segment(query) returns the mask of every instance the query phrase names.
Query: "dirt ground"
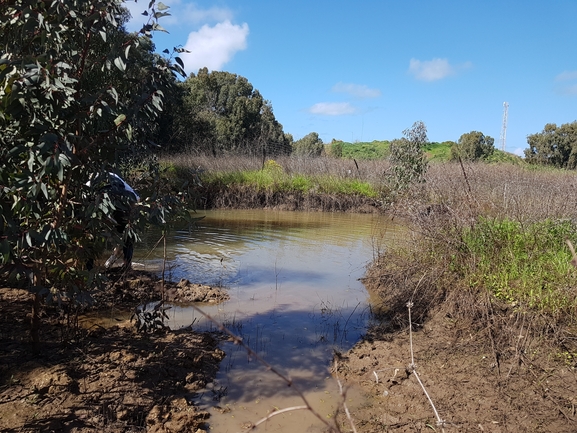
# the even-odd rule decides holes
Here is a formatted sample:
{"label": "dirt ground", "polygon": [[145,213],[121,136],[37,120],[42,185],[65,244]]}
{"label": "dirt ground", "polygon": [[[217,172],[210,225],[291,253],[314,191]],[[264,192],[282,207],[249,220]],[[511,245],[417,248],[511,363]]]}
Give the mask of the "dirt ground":
{"label": "dirt ground", "polygon": [[[577,432],[577,374],[574,362],[557,355],[543,340],[527,340],[527,334],[520,329],[517,345],[498,352],[494,351],[487,329],[480,329],[471,321],[453,319],[442,306],[436,309],[430,318],[412,333],[412,350],[408,329],[394,331],[375,328],[359,343],[339,360],[338,375],[347,382],[358,383],[368,397],[369,403],[352,413],[358,432],[427,432],[431,431],[460,432]],[[416,366],[413,373],[412,355]],[[430,397],[429,401],[419,380]]]}
{"label": "dirt ground", "polygon": [[[162,283],[149,274],[132,272],[128,276],[113,275],[107,288],[95,294],[100,306],[100,311],[112,316],[113,326],[92,325],[80,326],[74,321],[75,314],[66,314],[48,306],[44,315],[40,345],[34,346],[28,339],[31,304],[31,296],[27,291],[8,288],[0,288],[0,432],[205,432],[208,413],[194,407],[195,394],[214,378],[224,354],[218,347],[220,336],[206,333],[200,334],[190,330],[137,333],[132,321],[126,319],[139,303],[158,300]],[[165,285],[166,297],[172,302],[218,302],[229,297],[222,289],[192,284],[185,280],[178,283]]]}
{"label": "dirt ground", "polygon": [[[28,342],[31,301],[28,292],[8,288],[0,289],[0,432],[201,432],[209,430],[209,414],[194,405],[195,398],[214,378],[225,355],[218,347],[220,335],[200,334],[187,330],[140,334],[127,318],[139,303],[158,300],[162,289],[160,281],[149,274],[134,272],[126,278],[115,277],[107,289],[94,295],[101,307],[112,318],[113,326],[89,325],[78,326],[69,315],[47,307],[42,330],[42,344],[37,347]],[[358,384],[367,397],[367,403],[351,413],[357,432],[577,432],[577,376],[575,362],[551,351],[545,341],[523,335],[523,326],[519,328],[518,344],[497,350],[488,332],[471,321],[455,319],[442,305],[435,309],[428,320],[413,327],[412,344],[415,369],[411,367],[411,341],[408,330],[376,326],[349,352],[338,355],[338,378],[346,384]],[[223,290],[182,281],[165,285],[165,296],[173,302],[220,302],[228,297]],[[342,432],[353,431],[341,415]],[[418,379],[430,396],[430,403]]]}

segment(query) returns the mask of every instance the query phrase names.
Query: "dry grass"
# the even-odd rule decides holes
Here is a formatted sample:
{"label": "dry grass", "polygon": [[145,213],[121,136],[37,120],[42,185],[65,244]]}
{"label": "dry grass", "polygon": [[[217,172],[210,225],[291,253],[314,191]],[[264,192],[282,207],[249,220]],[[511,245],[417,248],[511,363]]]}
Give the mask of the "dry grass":
{"label": "dry grass", "polygon": [[[481,215],[498,218],[510,218],[524,222],[536,221],[548,218],[573,218],[577,204],[577,177],[574,172],[555,170],[535,169],[530,166],[501,164],[467,163],[462,166],[458,163],[436,163],[430,164],[425,183],[405,201],[397,206],[396,211],[405,216],[415,216],[431,204],[441,204],[447,206],[454,215],[467,219]],[[359,161],[326,157],[314,158],[280,156],[273,158],[287,174],[298,174],[308,176],[331,176],[344,178],[351,177],[371,183],[377,188],[383,184],[383,174],[390,168],[387,160]],[[222,157],[200,156],[183,154],[164,158],[163,162],[190,169],[219,173],[259,170],[263,167],[263,159],[256,157],[228,156]]]}
{"label": "dry grass", "polygon": [[550,218],[574,218],[577,204],[577,175],[573,172],[567,171],[536,169],[524,166],[501,164],[490,165],[481,163],[473,164],[444,163],[431,165],[427,177],[427,181],[424,187],[424,198],[427,203],[444,203],[459,214],[466,210],[470,217],[481,215],[497,218],[509,218],[522,222],[532,222]]}
{"label": "dry grass", "polygon": [[574,336],[577,329],[577,274],[571,264],[571,255],[565,239],[576,243],[577,178],[573,172],[504,165],[446,163],[431,165],[425,183],[395,205],[394,212],[410,221],[414,229],[402,244],[383,252],[367,273],[367,286],[379,292],[388,326],[401,327],[407,326],[405,303],[415,299],[414,317],[417,322],[423,322],[431,310],[442,303],[450,316],[476,320],[477,326],[490,328],[493,332],[492,344],[500,347],[515,346],[522,318],[525,328],[530,324],[532,336],[537,339],[547,335],[547,340],[572,359],[577,359],[577,344]]}
{"label": "dry grass", "polygon": [[308,211],[370,212],[375,213],[381,210],[380,199],[383,195],[383,174],[388,166],[388,162],[346,160],[327,157],[315,158],[291,157],[281,157],[263,160],[255,157],[230,156],[220,157],[180,155],[163,159],[162,163],[169,173],[173,173],[175,186],[190,179],[193,172],[201,182],[195,190],[193,205],[197,208],[259,208]]}
{"label": "dry grass", "polygon": [[[283,169],[288,174],[299,174],[307,176],[332,176],[345,178],[352,177],[378,185],[382,182],[383,173],[388,169],[389,165],[388,161],[382,160],[366,161],[368,160],[358,161],[325,157],[316,158],[289,156],[279,156],[265,159],[274,159]],[[185,154],[163,158],[163,162],[205,171],[220,173],[229,173],[233,172],[258,170],[263,167],[263,159],[257,157],[227,156],[219,157],[188,155]]]}

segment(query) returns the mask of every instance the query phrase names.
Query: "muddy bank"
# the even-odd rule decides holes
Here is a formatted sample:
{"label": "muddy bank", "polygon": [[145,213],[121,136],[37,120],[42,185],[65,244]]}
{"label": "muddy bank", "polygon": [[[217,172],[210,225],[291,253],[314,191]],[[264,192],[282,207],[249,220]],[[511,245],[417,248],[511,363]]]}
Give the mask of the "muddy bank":
{"label": "muddy bank", "polygon": [[230,187],[224,187],[212,186],[201,189],[193,204],[198,209],[268,209],[292,211],[354,212],[359,213],[377,213],[382,212],[382,205],[378,200],[358,195],[310,193],[304,193],[300,191],[259,191],[250,186],[237,185]]}
{"label": "muddy bank", "polygon": [[[94,308],[109,308],[113,307],[125,309],[132,309],[139,303],[153,302],[163,300],[170,303],[185,304],[198,302],[217,303],[230,299],[225,288],[194,283],[184,279],[178,282],[164,281],[156,275],[149,272],[131,270],[127,275],[114,270],[108,276],[110,280],[104,290],[95,290],[91,295],[94,301]],[[90,305],[86,309],[91,310]]]}
{"label": "muddy bank", "polygon": [[[112,316],[117,324],[108,328],[96,324],[86,328],[77,326],[74,315],[55,308],[47,308],[43,318],[42,343],[35,347],[28,340],[31,301],[29,292],[11,288],[0,288],[0,430],[4,432],[130,432],[137,431],[160,432],[200,432],[207,428],[208,413],[193,404],[197,393],[213,380],[225,355],[218,347],[220,336],[215,334],[164,330],[146,334],[136,332],[127,315],[138,303],[159,300],[162,291],[158,280],[149,274],[133,272],[112,280],[105,290],[98,293],[101,314]],[[228,296],[222,290],[183,282],[165,284],[164,290],[169,300],[188,302],[201,298],[205,301],[218,302]]]}
{"label": "muddy bank", "polygon": [[[476,294],[460,295],[451,295],[432,308],[423,319],[413,319],[412,343],[409,335],[407,307],[394,313],[405,315],[404,321],[399,320],[395,323],[384,321],[370,330],[362,341],[339,359],[338,375],[349,383],[358,383],[370,402],[352,413],[359,432],[423,432],[430,431],[465,432],[577,432],[577,374],[575,360],[563,355],[560,349],[549,344],[550,336],[534,331],[541,328],[536,322],[515,313],[513,309],[503,305],[480,305]],[[369,279],[366,284],[369,291],[378,292],[386,289]],[[490,319],[486,327],[482,316],[474,313],[485,310]],[[434,410],[418,380],[417,374],[435,406]],[[471,314],[463,314],[464,309]]]}

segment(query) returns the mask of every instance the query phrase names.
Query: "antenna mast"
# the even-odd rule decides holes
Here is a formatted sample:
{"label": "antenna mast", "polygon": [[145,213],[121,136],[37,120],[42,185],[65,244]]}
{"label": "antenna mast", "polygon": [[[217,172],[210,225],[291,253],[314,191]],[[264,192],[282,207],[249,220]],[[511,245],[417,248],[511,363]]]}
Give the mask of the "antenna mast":
{"label": "antenna mast", "polygon": [[503,119],[501,133],[500,138],[500,142],[501,150],[505,152],[506,140],[506,133],[507,125],[508,113],[508,109],[509,105],[508,102],[504,102],[503,105],[504,109],[503,114]]}

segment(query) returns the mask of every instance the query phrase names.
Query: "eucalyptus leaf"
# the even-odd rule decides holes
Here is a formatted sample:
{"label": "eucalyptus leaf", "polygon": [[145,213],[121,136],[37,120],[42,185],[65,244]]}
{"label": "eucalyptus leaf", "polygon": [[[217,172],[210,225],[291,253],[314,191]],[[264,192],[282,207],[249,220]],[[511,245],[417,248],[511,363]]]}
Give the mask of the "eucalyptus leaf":
{"label": "eucalyptus leaf", "polygon": [[117,57],[114,59],[114,63],[117,68],[123,72],[126,71],[126,65],[124,61],[119,57]]}
{"label": "eucalyptus leaf", "polygon": [[126,120],[126,116],[125,114],[121,114],[117,116],[117,117],[114,121],[115,125],[118,126]]}

